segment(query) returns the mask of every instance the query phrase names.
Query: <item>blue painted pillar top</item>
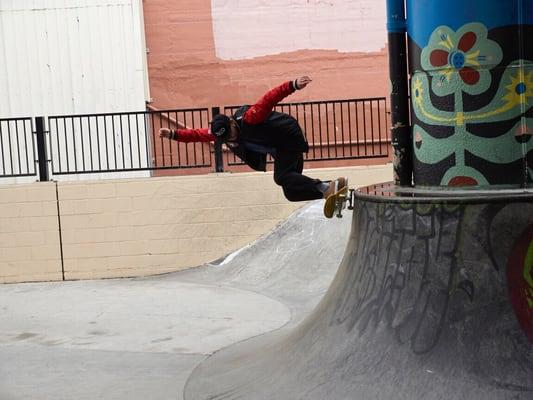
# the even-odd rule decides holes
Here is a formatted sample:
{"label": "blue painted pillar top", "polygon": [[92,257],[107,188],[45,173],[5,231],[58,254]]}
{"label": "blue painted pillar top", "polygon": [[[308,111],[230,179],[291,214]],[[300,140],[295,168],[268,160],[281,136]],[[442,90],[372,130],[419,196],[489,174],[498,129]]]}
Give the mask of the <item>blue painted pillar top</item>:
{"label": "blue painted pillar top", "polygon": [[405,7],[405,0],[387,0],[387,29],[389,33],[397,33],[406,32]]}
{"label": "blue painted pillar top", "polygon": [[440,1],[432,0],[406,0],[407,26],[409,37],[420,47],[426,46],[434,30],[440,26],[446,26],[456,31],[466,24],[474,22],[483,24],[489,31],[495,28],[514,26],[533,23],[533,1],[529,0],[454,0]]}

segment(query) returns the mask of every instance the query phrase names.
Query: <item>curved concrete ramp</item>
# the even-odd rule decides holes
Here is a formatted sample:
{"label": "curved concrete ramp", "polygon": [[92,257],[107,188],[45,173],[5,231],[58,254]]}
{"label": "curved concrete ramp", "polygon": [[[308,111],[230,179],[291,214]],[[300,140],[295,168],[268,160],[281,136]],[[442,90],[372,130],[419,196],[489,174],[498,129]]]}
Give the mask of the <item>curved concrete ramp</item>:
{"label": "curved concrete ramp", "polygon": [[504,198],[472,197],[472,193],[456,197],[426,198],[410,194],[402,198],[385,198],[383,193],[373,195],[360,193],[356,202],[349,241],[344,256],[330,289],[314,311],[295,328],[277,331],[228,347],[205,360],[190,377],[185,390],[185,400],[275,399],[286,400],[306,399],[323,400],[449,399],[518,400],[533,398],[533,347],[527,336],[532,334],[531,304],[533,289],[527,281],[533,249],[533,201],[530,193]]}
{"label": "curved concrete ramp", "polygon": [[[313,309],[329,287],[344,253],[351,226],[351,212],[346,213],[345,218],[328,220],[323,217],[323,201],[316,201],[308,204],[297,211],[272,231],[251,244],[223,258],[201,267],[178,272],[173,275],[181,281],[204,284],[209,284],[256,292],[280,301],[291,310],[291,324],[299,320]],[[169,275],[151,278],[154,279],[167,279]]]}

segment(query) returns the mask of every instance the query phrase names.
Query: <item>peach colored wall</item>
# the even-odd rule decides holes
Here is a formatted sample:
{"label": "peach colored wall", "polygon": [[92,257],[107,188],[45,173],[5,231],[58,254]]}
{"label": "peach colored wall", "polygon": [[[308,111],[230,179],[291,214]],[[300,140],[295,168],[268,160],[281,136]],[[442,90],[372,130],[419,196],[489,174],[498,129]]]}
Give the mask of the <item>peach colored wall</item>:
{"label": "peach colored wall", "polygon": [[[256,7],[257,16],[287,15],[279,26],[275,19],[265,26],[263,40],[266,44],[260,57],[257,52],[240,48],[249,45],[249,41],[231,41],[231,36],[224,36],[221,43],[221,31],[213,29],[212,3],[216,5],[216,17],[233,12],[242,18],[230,18],[229,22],[236,35],[245,38],[254,32],[248,32],[254,11],[249,2],[197,0],[144,0],[144,12],[146,39],[149,50],[148,61],[151,94],[154,106],[161,109],[251,103],[270,88],[286,80],[306,73],[315,80],[308,88],[289,97],[287,101],[301,101],[386,96],[388,92],[388,62],[386,48],[384,0],[347,0],[327,3],[338,10],[321,17],[317,1],[261,2],[262,7]],[[333,31],[333,39],[308,41],[301,32],[316,24],[317,30],[313,35],[332,35],[330,28],[336,25],[349,26],[352,22],[353,29],[344,33]],[[224,55],[220,46],[234,46],[226,52],[232,60],[218,58],[215,42],[219,44],[218,53]],[[294,32],[280,32],[283,27],[295,24],[300,27]],[[380,50],[378,45],[380,35],[384,39]],[[344,15],[343,11],[350,10],[352,14]],[[281,46],[280,41],[286,41],[287,45]],[[307,3],[311,8],[304,12]],[[347,22],[342,18],[354,19]],[[294,9],[295,3],[300,11]]]}

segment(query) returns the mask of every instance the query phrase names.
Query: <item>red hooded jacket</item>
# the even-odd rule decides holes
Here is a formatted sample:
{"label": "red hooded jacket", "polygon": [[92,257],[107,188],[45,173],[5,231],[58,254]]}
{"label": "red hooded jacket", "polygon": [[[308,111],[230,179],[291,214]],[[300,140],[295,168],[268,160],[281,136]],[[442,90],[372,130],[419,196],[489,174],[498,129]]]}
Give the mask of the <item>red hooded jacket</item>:
{"label": "red hooded jacket", "polygon": [[[270,90],[265,94],[253,105],[247,109],[243,116],[244,122],[251,125],[257,125],[265,122],[275,106],[286,97],[295,91],[294,84],[291,80]],[[210,130],[206,128],[200,128],[196,129],[178,129],[175,139],[181,142],[208,142],[215,141],[215,136],[211,134]]]}

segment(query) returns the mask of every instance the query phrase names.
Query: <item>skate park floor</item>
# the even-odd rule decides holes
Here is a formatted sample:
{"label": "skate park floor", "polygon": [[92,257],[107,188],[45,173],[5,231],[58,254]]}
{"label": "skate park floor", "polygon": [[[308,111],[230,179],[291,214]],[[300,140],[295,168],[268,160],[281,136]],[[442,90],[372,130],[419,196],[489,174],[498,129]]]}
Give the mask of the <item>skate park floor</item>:
{"label": "skate park floor", "polygon": [[289,329],[303,319],[314,307],[325,293],[342,258],[349,235],[351,216],[350,211],[341,219],[326,220],[322,213],[322,201],[308,203],[259,240],[223,258],[197,268],[170,274],[142,278],[0,285],[0,400],[47,399],[130,399],[183,399],[183,388],[194,369],[209,356],[230,345],[279,329]]}

